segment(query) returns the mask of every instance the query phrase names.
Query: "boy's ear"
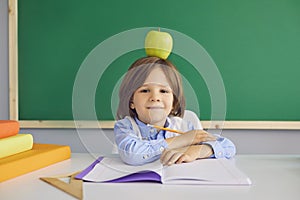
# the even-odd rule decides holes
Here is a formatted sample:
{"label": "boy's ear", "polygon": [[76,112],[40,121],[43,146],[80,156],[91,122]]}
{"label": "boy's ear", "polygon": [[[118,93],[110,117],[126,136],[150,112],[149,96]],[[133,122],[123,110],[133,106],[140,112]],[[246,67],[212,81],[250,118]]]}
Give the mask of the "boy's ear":
{"label": "boy's ear", "polygon": [[133,109],[135,109],[134,105],[131,101],[130,106],[130,108]]}

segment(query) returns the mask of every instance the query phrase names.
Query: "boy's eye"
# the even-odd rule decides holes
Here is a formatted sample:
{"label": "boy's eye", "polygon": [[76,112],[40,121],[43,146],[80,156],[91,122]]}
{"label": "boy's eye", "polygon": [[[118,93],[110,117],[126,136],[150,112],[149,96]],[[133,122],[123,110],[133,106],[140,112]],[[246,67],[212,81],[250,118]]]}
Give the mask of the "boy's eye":
{"label": "boy's eye", "polygon": [[166,89],[161,89],[160,92],[163,93],[170,93],[170,91]]}
{"label": "boy's eye", "polygon": [[146,93],[150,91],[149,89],[142,89],[141,88],[140,93]]}

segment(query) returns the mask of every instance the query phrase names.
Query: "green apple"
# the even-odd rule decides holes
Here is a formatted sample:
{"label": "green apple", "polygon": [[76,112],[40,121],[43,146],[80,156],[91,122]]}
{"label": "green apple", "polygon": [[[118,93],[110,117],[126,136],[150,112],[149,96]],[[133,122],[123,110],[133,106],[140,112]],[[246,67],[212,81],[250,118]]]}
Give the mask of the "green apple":
{"label": "green apple", "polygon": [[163,59],[167,59],[167,58],[170,54],[172,50],[173,45],[173,41],[172,37],[169,33],[165,32],[161,32],[160,30],[158,31],[152,30],[148,32],[145,39],[145,50],[147,55],[150,56],[155,56]]}

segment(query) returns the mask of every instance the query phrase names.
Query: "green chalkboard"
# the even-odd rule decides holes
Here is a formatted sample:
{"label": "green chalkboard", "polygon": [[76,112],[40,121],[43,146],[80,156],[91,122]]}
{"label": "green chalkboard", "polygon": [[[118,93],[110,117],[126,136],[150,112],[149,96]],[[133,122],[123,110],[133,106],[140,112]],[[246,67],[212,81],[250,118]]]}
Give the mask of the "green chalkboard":
{"label": "green chalkboard", "polygon": [[[145,36],[147,27],[159,27],[163,30],[172,30],[183,34],[192,39],[202,46],[213,61],[223,81],[226,94],[226,111],[225,116],[226,120],[248,121],[300,121],[300,2],[292,0],[261,0],[243,1],[237,0],[219,1],[215,0],[205,1],[201,0],[189,1],[156,0],[148,1],[135,0],[125,1],[89,0],[85,1],[77,0],[27,0],[18,2],[18,70],[19,120],[73,120],[72,102],[75,80],[81,66],[93,50],[105,40],[126,31],[145,27],[136,40],[143,42],[141,38]],[[99,120],[114,120],[114,113],[117,102],[115,96],[117,85],[131,63],[140,57],[145,56],[144,49],[133,49],[120,55],[109,64],[104,66],[99,63],[99,68],[105,68],[97,84],[94,99],[96,115]],[[169,58],[178,68],[184,78],[187,98],[187,108],[195,111],[202,120],[212,120],[212,101],[209,89],[204,77],[187,58],[173,52]],[[106,54],[114,54],[123,46],[122,42],[107,50]],[[94,117],[88,113],[81,115],[83,120],[88,120]],[[175,36],[174,47],[180,43]],[[99,55],[99,60],[106,59]],[[199,55],[199,60],[204,59]]]}

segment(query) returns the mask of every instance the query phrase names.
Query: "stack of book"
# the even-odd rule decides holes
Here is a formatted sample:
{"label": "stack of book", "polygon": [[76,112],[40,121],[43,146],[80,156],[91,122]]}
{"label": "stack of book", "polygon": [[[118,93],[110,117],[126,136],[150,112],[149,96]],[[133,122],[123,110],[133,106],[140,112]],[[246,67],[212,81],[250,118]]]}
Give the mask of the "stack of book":
{"label": "stack of book", "polygon": [[0,182],[10,179],[29,172],[33,171],[70,158],[71,154],[71,151],[69,146],[50,144],[40,144],[34,143],[34,140],[31,134],[23,134],[19,133],[20,129],[19,122],[12,120],[0,120]]}
{"label": "stack of book", "polygon": [[26,151],[32,149],[33,143],[33,138],[31,134],[19,134],[19,124],[17,121],[7,120],[0,120],[0,159],[9,156]]}

